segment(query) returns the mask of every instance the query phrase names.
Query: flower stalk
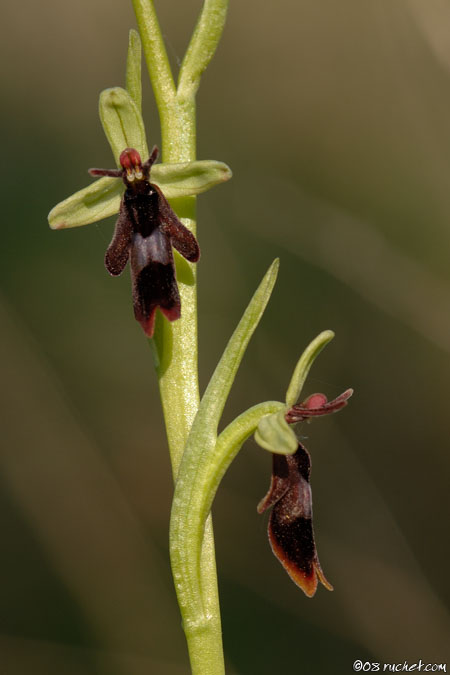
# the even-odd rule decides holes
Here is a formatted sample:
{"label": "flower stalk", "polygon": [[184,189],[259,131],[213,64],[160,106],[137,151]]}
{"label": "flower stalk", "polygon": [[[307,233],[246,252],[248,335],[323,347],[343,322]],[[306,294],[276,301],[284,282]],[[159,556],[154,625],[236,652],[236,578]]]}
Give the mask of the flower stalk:
{"label": "flower stalk", "polygon": [[[268,401],[251,407],[218,433],[219,422],[241,360],[269,300],[278,273],[278,259],[269,267],[228,343],[201,400],[198,382],[197,283],[196,195],[232,176],[226,164],[212,160],[196,161],[196,96],[201,76],[215,52],[224,27],[228,0],[205,0],[175,84],[155,10],[153,0],[132,0],[140,33],[130,31],[126,75],[126,88],[110,88],[101,93],[99,111],[103,127],[119,169],[92,169],[90,173],[101,178],[57,205],[48,216],[52,229],[81,226],[119,212],[115,233],[104,262],[114,277],[131,261],[135,315],[150,338],[164,415],[175,486],[170,525],[170,549],[172,569],[188,647],[192,675],[225,675],[211,510],[212,503],[222,477],[247,438],[254,433],[257,444],[275,455],[273,485],[263,503],[263,508],[274,507],[271,518],[272,548],[288,571],[299,568],[292,578],[308,578],[302,587],[309,596],[315,591],[316,575],[326,585],[316,553],[305,560],[295,541],[286,554],[277,544],[277,528],[284,527],[285,513],[302,508],[313,546],[307,450],[302,453],[291,425],[336,411],[346,405],[351,389],[329,403],[324,394],[314,394],[302,403],[296,403],[313,361],[334,334],[325,330],[305,349],[294,371],[284,402]],[[141,48],[144,53],[160,117],[163,164],[154,164],[159,150],[154,146],[149,159],[147,141],[142,115]],[[165,265],[165,283],[158,284],[149,272]],[[168,305],[167,276],[170,270],[173,303]],[[286,482],[286,466],[291,467],[291,476]],[[306,562],[309,566],[307,577],[304,572]]]}
{"label": "flower stalk", "polygon": [[[152,0],[132,0],[141,36],[146,61],[160,117],[163,163],[193,162],[196,158],[196,110],[195,97],[200,81],[200,77],[213,55],[223,30],[228,2],[224,0],[206,0],[180,69],[178,89],[175,85],[158,21]],[[182,317],[172,324],[158,317],[152,344],[174,476],[176,478],[183,453],[200,401],[198,381],[198,348],[196,270],[195,266],[177,257],[176,264],[182,310]],[[225,672],[223,654],[212,522],[210,515],[205,528],[198,566],[202,589],[202,611],[194,616],[192,610],[187,613],[181,608],[193,675],[220,675]],[[196,197],[190,196],[172,200],[171,206],[184,225],[196,235]],[[177,551],[177,542],[171,546]]]}

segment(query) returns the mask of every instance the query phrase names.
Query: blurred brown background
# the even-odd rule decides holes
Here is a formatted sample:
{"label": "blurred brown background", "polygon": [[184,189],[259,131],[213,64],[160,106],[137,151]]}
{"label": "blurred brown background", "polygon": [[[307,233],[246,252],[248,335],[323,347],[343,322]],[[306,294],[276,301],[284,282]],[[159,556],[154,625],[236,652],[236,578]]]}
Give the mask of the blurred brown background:
{"label": "blurred brown background", "polygon": [[[230,675],[265,675],[277,673],[349,674],[354,661],[440,663],[450,661],[448,607],[450,303],[450,0],[279,0],[275,3],[231,0],[229,18],[219,50],[203,79],[198,101],[198,157],[225,160],[234,170],[233,181],[199,198],[201,383],[203,387],[253,290],[274,256],[281,256],[280,276],[268,310],[250,346],[227,407],[225,421],[255,402],[282,397],[297,357],[308,341],[324,328],[333,328],[337,336],[315,365],[304,394],[322,390],[331,398],[352,385],[356,393],[346,411],[308,426],[306,443],[312,455],[316,536],[322,567],[336,589],[308,600],[289,579],[271,553],[266,538],[267,518],[256,515],[256,505],[269,484],[270,458],[250,440],[226,477],[214,505],[214,515],[226,654]],[[104,87],[123,85],[128,29],[135,26],[130,2],[82,0],[72,3],[26,1],[4,5],[2,27],[2,213],[1,312],[0,672],[10,675],[187,675],[185,648],[168,568],[167,532],[172,486],[151,354],[139,326],[132,317],[129,276],[112,280],[102,265],[114,220],[65,232],[50,232],[45,217],[54,204],[88,183],[87,167],[113,164],[97,115],[97,96]],[[156,3],[174,66],[181,59],[201,2],[168,0]],[[144,110],[150,143],[159,142],[157,118],[147,79]]]}

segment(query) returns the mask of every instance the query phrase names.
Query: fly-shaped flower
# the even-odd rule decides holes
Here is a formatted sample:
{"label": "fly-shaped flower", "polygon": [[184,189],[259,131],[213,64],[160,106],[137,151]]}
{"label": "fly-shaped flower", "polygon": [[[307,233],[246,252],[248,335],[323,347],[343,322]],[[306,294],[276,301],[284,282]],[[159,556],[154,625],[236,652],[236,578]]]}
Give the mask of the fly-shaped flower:
{"label": "fly-shaped flower", "polygon": [[[296,452],[289,454],[273,453],[273,464],[271,484],[268,492],[256,508],[260,514],[269,508],[273,507],[269,520],[268,529],[269,539],[273,552],[286,570],[293,581],[310,597],[314,596],[319,580],[329,591],[334,589],[326,578],[320,564],[315,543],[312,515],[312,499],[310,482],[311,464],[310,454],[298,439]],[[349,389],[329,403],[325,394],[312,394],[303,403],[292,406],[285,412],[281,424],[294,424],[311,420],[312,418],[336,412],[345,406],[353,391]],[[269,422],[272,426],[280,424],[280,416],[272,418]],[[292,434],[287,433],[288,440]],[[276,432],[280,434],[279,427]]]}
{"label": "fly-shaped flower", "polygon": [[[55,206],[49,214],[49,222],[52,229],[62,229],[84,225],[119,213],[114,236],[106,254],[105,263],[110,275],[119,275],[130,259],[133,290],[134,315],[148,336],[153,336],[155,314],[157,307],[170,322],[179,318],[182,311],[176,277],[176,261],[173,254],[172,247],[190,262],[198,262],[200,251],[195,237],[178,218],[167,200],[199,194],[231,177],[231,170],[222,162],[207,160],[173,164],[167,163],[154,165],[158,152],[155,146],[149,157],[140,107],[140,56],[130,51],[129,56],[136,74],[134,86],[130,91],[117,87],[103,91],[100,97],[100,116],[103,127],[119,169],[92,169],[90,173],[101,178]],[[150,158],[142,163],[141,158]]]}
{"label": "fly-shaped flower", "polygon": [[130,259],[133,292],[133,302],[135,317],[149,337],[153,336],[156,309],[159,308],[169,321],[177,320],[181,314],[181,306],[172,251],[172,246],[190,262],[198,262],[200,251],[195,237],[179,220],[158,186],[150,182],[150,170],[158,155],[158,150],[155,145],[148,160],[143,165],[138,151],[129,147],[120,154],[121,169],[90,169],[89,173],[94,176],[108,176],[122,179],[126,187],[120,206],[119,214],[113,238],[106,252],[105,265],[110,274],[114,276],[120,275]]}

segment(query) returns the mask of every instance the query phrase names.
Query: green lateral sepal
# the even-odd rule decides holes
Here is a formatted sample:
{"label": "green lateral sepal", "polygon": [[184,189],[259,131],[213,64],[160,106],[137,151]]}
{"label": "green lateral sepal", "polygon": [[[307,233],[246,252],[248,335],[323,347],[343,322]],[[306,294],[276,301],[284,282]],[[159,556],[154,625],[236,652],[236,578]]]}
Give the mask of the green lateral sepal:
{"label": "green lateral sepal", "polygon": [[102,177],[87,187],[75,193],[55,206],[48,215],[48,221],[51,228],[55,230],[82,226],[108,217],[118,213],[122,193],[124,187],[122,181],[115,178]]}
{"label": "green lateral sepal", "polygon": [[[124,186],[120,179],[107,177],[102,177],[58,204],[50,211],[48,218],[50,226],[54,230],[82,226],[103,219],[118,213]],[[199,194],[217,185],[230,179],[232,174],[228,166],[221,162],[213,160],[201,160],[188,163],[164,164],[157,164],[152,167],[151,176],[151,181],[158,185],[167,199]]]}

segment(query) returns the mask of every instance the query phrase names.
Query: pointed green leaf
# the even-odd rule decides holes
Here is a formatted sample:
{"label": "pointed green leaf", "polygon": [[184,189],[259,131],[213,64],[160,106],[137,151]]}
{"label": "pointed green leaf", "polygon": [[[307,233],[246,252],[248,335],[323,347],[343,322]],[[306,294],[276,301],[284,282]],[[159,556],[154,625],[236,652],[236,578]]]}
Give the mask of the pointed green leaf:
{"label": "pointed green leaf", "polygon": [[[204,498],[210,498],[214,477],[208,476],[210,469],[220,472],[220,466],[211,467],[217,439],[217,427],[226,401],[237,371],[250,339],[260,320],[271,294],[276,279],[279,263],[277,258],[269,269],[246,309],[243,316],[229,341],[209,383],[201,402],[185,447],[176,482],[172,511],[170,537],[172,566],[179,603],[185,620],[187,616],[195,616],[197,612],[202,612],[202,607],[198,607],[202,591],[198,574],[198,568],[202,543],[202,532],[201,521],[205,503]],[[225,454],[222,450],[221,455],[225,462]]]}
{"label": "pointed green leaf", "polygon": [[151,174],[151,181],[159,185],[167,199],[199,194],[222,182],[229,180],[232,175],[230,168],[224,163],[213,160],[203,160],[188,163],[172,164],[157,164],[152,167]]}
{"label": "pointed green leaf", "polygon": [[295,404],[299,399],[302,388],[311,367],[314,361],[323,348],[334,338],[334,332],[330,330],[326,330],[319,334],[307,347],[304,351],[299,360],[294,371],[286,395],[286,402],[289,407]]}
{"label": "pointed green leaf", "polygon": [[77,192],[55,206],[48,215],[49,226],[54,230],[82,226],[106,218],[118,212],[122,193],[124,187],[122,181],[115,178],[102,177],[87,187]]}
{"label": "pointed green leaf", "polygon": [[[213,374],[203,397],[191,431],[194,438],[197,434],[209,445],[215,443],[217,428],[228,395],[247,346],[262,316],[271,295],[277,276],[279,265],[279,260],[275,259],[257,289],[227,345],[221,358]],[[190,435],[186,444],[196,443],[196,440],[190,441]]]}
{"label": "pointed green leaf", "polygon": [[200,78],[214,54],[221,36],[224,27],[228,5],[228,0],[214,0],[204,2],[194,31],[182,62],[179,73],[177,95],[179,100],[186,100],[194,97],[200,83]]}
{"label": "pointed green leaf", "polygon": [[129,33],[129,42],[127,58],[126,77],[126,88],[128,92],[135,104],[139,113],[142,113],[142,94],[141,71],[142,52],[139,34],[136,30],[131,29]]}
{"label": "pointed green leaf", "polygon": [[140,154],[144,162],[149,156],[142,117],[136,105],[128,92],[124,88],[116,87],[102,91],[100,96],[99,107],[100,118],[106,135],[118,167],[119,165],[119,157],[122,151],[128,147],[135,148]]}

